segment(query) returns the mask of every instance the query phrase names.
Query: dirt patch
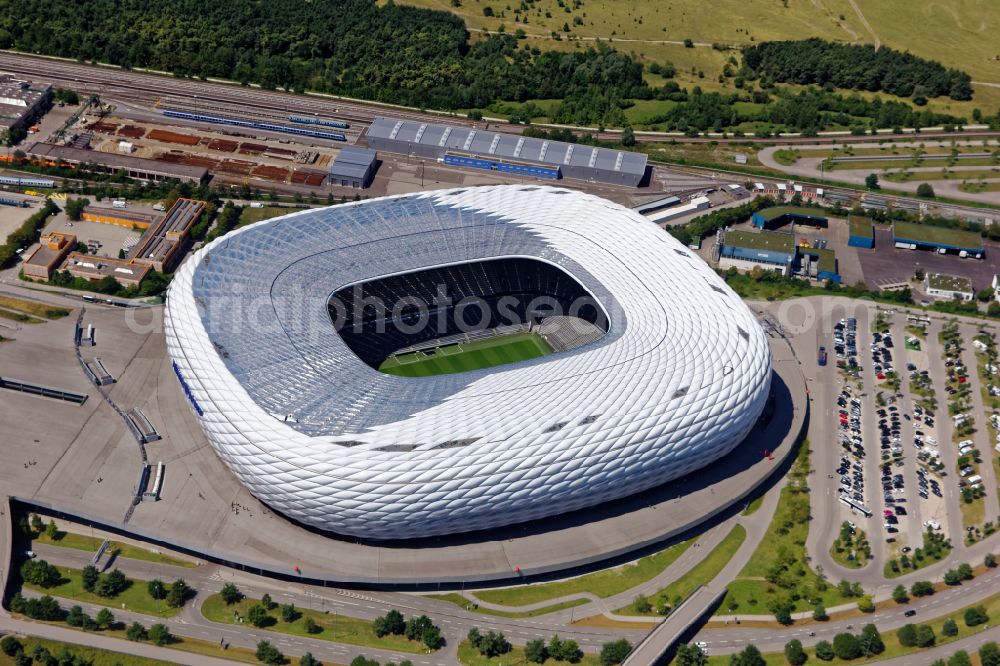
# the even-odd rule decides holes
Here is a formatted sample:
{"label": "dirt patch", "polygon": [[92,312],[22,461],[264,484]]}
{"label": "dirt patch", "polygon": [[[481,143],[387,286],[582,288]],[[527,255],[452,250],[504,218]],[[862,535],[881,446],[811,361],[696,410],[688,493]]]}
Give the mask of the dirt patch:
{"label": "dirt patch", "polygon": [[208,144],[209,149],[225,152],[235,152],[239,146],[239,142],[222,139],[212,139]]}
{"label": "dirt patch", "polygon": [[239,152],[242,154],[253,155],[260,155],[269,148],[266,145],[249,143],[242,143],[239,148]]}
{"label": "dirt patch", "polygon": [[218,165],[218,171],[224,173],[247,176],[253,171],[255,164],[251,162],[236,160],[225,160]]}
{"label": "dirt patch", "polygon": [[200,140],[197,136],[187,135],[159,129],[154,129],[149,132],[147,139],[168,143],[175,143],[183,145],[192,146],[197,145]]}
{"label": "dirt patch", "polygon": [[119,136],[135,139],[142,138],[145,134],[145,129],[140,127],[129,125],[127,125],[120,128],[117,132]]}
{"label": "dirt patch", "polygon": [[252,175],[267,180],[279,182],[283,182],[287,180],[289,175],[289,170],[287,169],[263,165],[257,167],[252,171]]}
{"label": "dirt patch", "polygon": [[295,184],[303,184],[311,186],[321,186],[325,179],[325,173],[302,169],[292,173],[291,178],[291,182]]}
{"label": "dirt patch", "polygon": [[95,132],[110,134],[114,134],[119,127],[117,124],[98,121],[87,126],[88,130]]}

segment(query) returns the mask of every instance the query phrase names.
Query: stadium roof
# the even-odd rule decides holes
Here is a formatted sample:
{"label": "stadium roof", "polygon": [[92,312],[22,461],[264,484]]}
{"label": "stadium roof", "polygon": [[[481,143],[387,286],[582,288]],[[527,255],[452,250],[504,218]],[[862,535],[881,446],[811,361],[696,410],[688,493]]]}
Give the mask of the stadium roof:
{"label": "stadium roof", "polygon": [[790,233],[776,232],[754,232],[738,230],[726,232],[724,243],[725,245],[750,249],[794,254],[795,250],[794,236]]}
{"label": "stadium roof", "polygon": [[[654,224],[634,212],[597,197],[556,187],[500,186],[437,191],[303,211],[237,229],[202,248],[178,270],[169,288],[165,325],[167,345],[181,383],[213,447],[241,480],[267,505],[307,525],[360,537],[386,539],[431,536],[525,522],[630,495],[691,473],[732,450],[754,426],[770,389],[770,345],[754,314],[710,267]],[[575,349],[499,367],[417,379],[382,374],[355,355],[334,327],[328,307],[331,294],[356,284],[443,267],[505,257],[527,258],[556,266],[602,306],[608,320],[607,334]]]}
{"label": "stadium roof", "polygon": [[962,249],[976,251],[983,251],[983,238],[978,232],[906,222],[896,221],[893,225],[894,240],[905,241],[926,245],[955,249]]}
{"label": "stadium roof", "polygon": [[393,140],[437,147],[442,149],[485,156],[493,156],[556,166],[568,166],[589,167],[607,171],[628,173],[641,177],[645,172],[648,157],[642,153],[610,149],[469,128],[434,124],[380,117],[375,119],[368,129],[368,135]]}

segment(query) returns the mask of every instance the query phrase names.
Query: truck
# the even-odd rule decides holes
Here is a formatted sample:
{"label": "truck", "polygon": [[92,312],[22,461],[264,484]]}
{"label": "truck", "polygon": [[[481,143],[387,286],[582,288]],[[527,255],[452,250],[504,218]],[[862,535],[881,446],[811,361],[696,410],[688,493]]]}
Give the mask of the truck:
{"label": "truck", "polygon": [[158,202],[154,204],[153,204],[152,208],[157,211],[161,212],[167,210],[162,202]]}
{"label": "truck", "polygon": [[127,203],[125,199],[116,199],[112,201],[112,206],[115,208],[123,209],[127,207]]}

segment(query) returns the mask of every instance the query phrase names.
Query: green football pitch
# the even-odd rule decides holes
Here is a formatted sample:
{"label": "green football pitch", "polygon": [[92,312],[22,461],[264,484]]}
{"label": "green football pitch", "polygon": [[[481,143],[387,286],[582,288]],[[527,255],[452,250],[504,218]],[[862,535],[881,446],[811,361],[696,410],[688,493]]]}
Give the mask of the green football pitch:
{"label": "green football pitch", "polygon": [[539,335],[532,333],[518,333],[509,335],[463,343],[459,343],[436,348],[432,350],[414,352],[397,356],[392,356],[385,360],[378,369],[384,373],[409,377],[423,377],[435,375],[456,373],[492,367],[532,359],[551,353],[552,349]]}

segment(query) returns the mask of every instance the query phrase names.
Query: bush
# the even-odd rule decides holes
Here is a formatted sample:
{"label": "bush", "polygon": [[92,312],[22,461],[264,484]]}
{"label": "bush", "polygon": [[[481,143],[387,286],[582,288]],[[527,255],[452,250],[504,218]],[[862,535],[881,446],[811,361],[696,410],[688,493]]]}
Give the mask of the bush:
{"label": "bush", "polygon": [[741,652],[732,655],[730,661],[730,666],[767,666],[759,650],[755,645],[751,644],[745,647]]}
{"label": "bush", "polygon": [[955,637],[958,633],[958,626],[954,619],[949,618],[944,621],[942,627],[942,631],[943,635],[950,637]]}
{"label": "bush", "polygon": [[786,606],[782,606],[775,610],[774,615],[776,621],[783,625],[787,626],[793,624],[793,619],[791,616],[790,609]]}
{"label": "bush", "polygon": [[163,623],[158,623],[151,626],[148,633],[150,641],[155,645],[162,646],[172,642],[173,638],[168,628]]}
{"label": "bush", "polygon": [[933,584],[928,581],[917,581],[912,584],[910,591],[911,595],[917,597],[929,596],[934,594]]}
{"label": "bush", "polygon": [[870,595],[866,595],[859,599],[858,604],[859,610],[866,613],[870,613],[874,612],[876,607],[874,601]]}
{"label": "bush", "polygon": [[271,622],[271,619],[264,607],[259,604],[254,604],[247,611],[246,619],[255,627],[263,627],[267,625]]}
{"label": "bush", "polygon": [[971,661],[967,652],[963,650],[959,650],[950,657],[947,662],[948,666],[971,666]]}
{"label": "bush", "polygon": [[534,639],[527,642],[524,649],[525,657],[529,662],[534,663],[541,664],[545,662],[548,656],[544,640],[540,639]]}
{"label": "bush", "polygon": [[307,634],[312,635],[319,633],[323,630],[315,621],[312,617],[306,616],[304,623],[304,627]]}
{"label": "bush", "polygon": [[991,641],[984,644],[979,650],[981,666],[1000,666],[1000,650],[996,642]]}
{"label": "bush", "polygon": [[858,658],[862,653],[860,642],[857,637],[849,633],[840,633],[834,636],[833,645],[834,655],[841,659],[850,660]]}
{"label": "bush", "polygon": [[824,606],[821,604],[817,604],[813,610],[812,616],[814,620],[819,621],[825,621],[829,619],[829,617]]}
{"label": "bush", "polygon": [[473,628],[468,635],[468,640],[479,652],[483,656],[490,658],[505,654],[511,650],[511,646],[503,634],[492,630],[488,631],[484,634],[480,633],[477,629]]}
{"label": "bush", "polygon": [[966,626],[971,627],[983,624],[989,621],[989,617],[983,606],[976,606],[966,610],[964,614],[964,619]]}
{"label": "bush", "polygon": [[183,606],[190,593],[190,589],[183,579],[179,579],[171,585],[169,593],[167,595],[166,602],[168,606],[175,608]]}
{"label": "bush", "polygon": [[162,600],[166,598],[167,592],[166,587],[162,581],[158,579],[153,579],[148,582],[147,587],[147,591],[150,596],[151,597],[156,600]]}
{"label": "bush", "polygon": [[95,620],[96,624],[99,629],[110,629],[115,623],[115,619],[113,614],[108,608],[102,608],[97,614]]}
{"label": "bush", "polygon": [[905,588],[903,585],[897,585],[894,589],[892,593],[892,598],[896,603],[901,604],[909,602],[909,597]]}
{"label": "bush", "polygon": [[935,193],[933,187],[927,183],[920,183],[917,188],[916,191],[917,196],[924,198],[935,198]]}
{"label": "bush", "polygon": [[632,645],[625,639],[619,639],[603,644],[600,654],[600,661],[602,666],[612,666],[622,663],[632,649]]}
{"label": "bush", "polygon": [[255,655],[258,661],[262,663],[274,666],[279,665],[284,663],[284,655],[274,646],[268,640],[263,640],[257,643]]}
{"label": "bush", "polygon": [[917,645],[917,633],[916,626],[912,624],[907,624],[897,630],[896,635],[901,646],[906,647],[913,647]]}
{"label": "bush", "polygon": [[876,654],[882,654],[885,650],[885,644],[877,628],[874,624],[867,624],[862,630],[860,637],[863,651],[865,655]]}
{"label": "bush", "polygon": [[803,648],[801,642],[797,639],[793,639],[786,644],[784,648],[785,657],[788,663],[792,666],[801,666],[806,662],[808,657]]}
{"label": "bush", "polygon": [[916,635],[917,645],[918,647],[925,648],[933,646],[936,641],[936,636],[931,626],[922,624],[917,627]]}
{"label": "bush", "polygon": [[141,624],[137,622],[133,622],[126,631],[126,636],[128,640],[135,641],[145,641],[148,637],[148,633],[145,627]]}
{"label": "bush", "polygon": [[310,652],[306,652],[300,659],[299,666],[322,666],[321,662],[318,661]]}
{"label": "bush", "polygon": [[97,595],[107,598],[112,598],[116,596],[126,589],[130,583],[123,573],[119,569],[115,569],[109,573],[100,577],[95,586],[94,591]]}
{"label": "bush", "polygon": [[94,565],[87,565],[82,570],[81,574],[82,580],[82,584],[85,590],[92,593],[100,577],[100,575],[97,569]]}
{"label": "bush", "polygon": [[227,605],[231,605],[237,603],[242,599],[243,595],[235,585],[231,583],[227,583],[221,588],[220,595]]}
{"label": "bush", "polygon": [[21,565],[20,573],[23,580],[27,583],[44,588],[48,588],[58,585],[62,578],[58,569],[44,560],[36,559],[26,561]]}
{"label": "bush", "polygon": [[830,661],[835,657],[832,645],[827,640],[822,640],[816,644],[815,651],[817,658],[823,661]]}
{"label": "bush", "polygon": [[583,655],[577,642],[573,640],[564,640],[555,635],[550,640],[547,650],[548,655],[554,659],[572,663],[577,663],[582,659]]}
{"label": "bush", "polygon": [[7,655],[12,657],[17,654],[23,651],[23,644],[12,635],[5,635],[0,641],[0,651]]}
{"label": "bush", "polygon": [[283,604],[280,608],[280,613],[283,621],[287,623],[291,623],[298,619],[302,614],[295,608],[294,604]]}

